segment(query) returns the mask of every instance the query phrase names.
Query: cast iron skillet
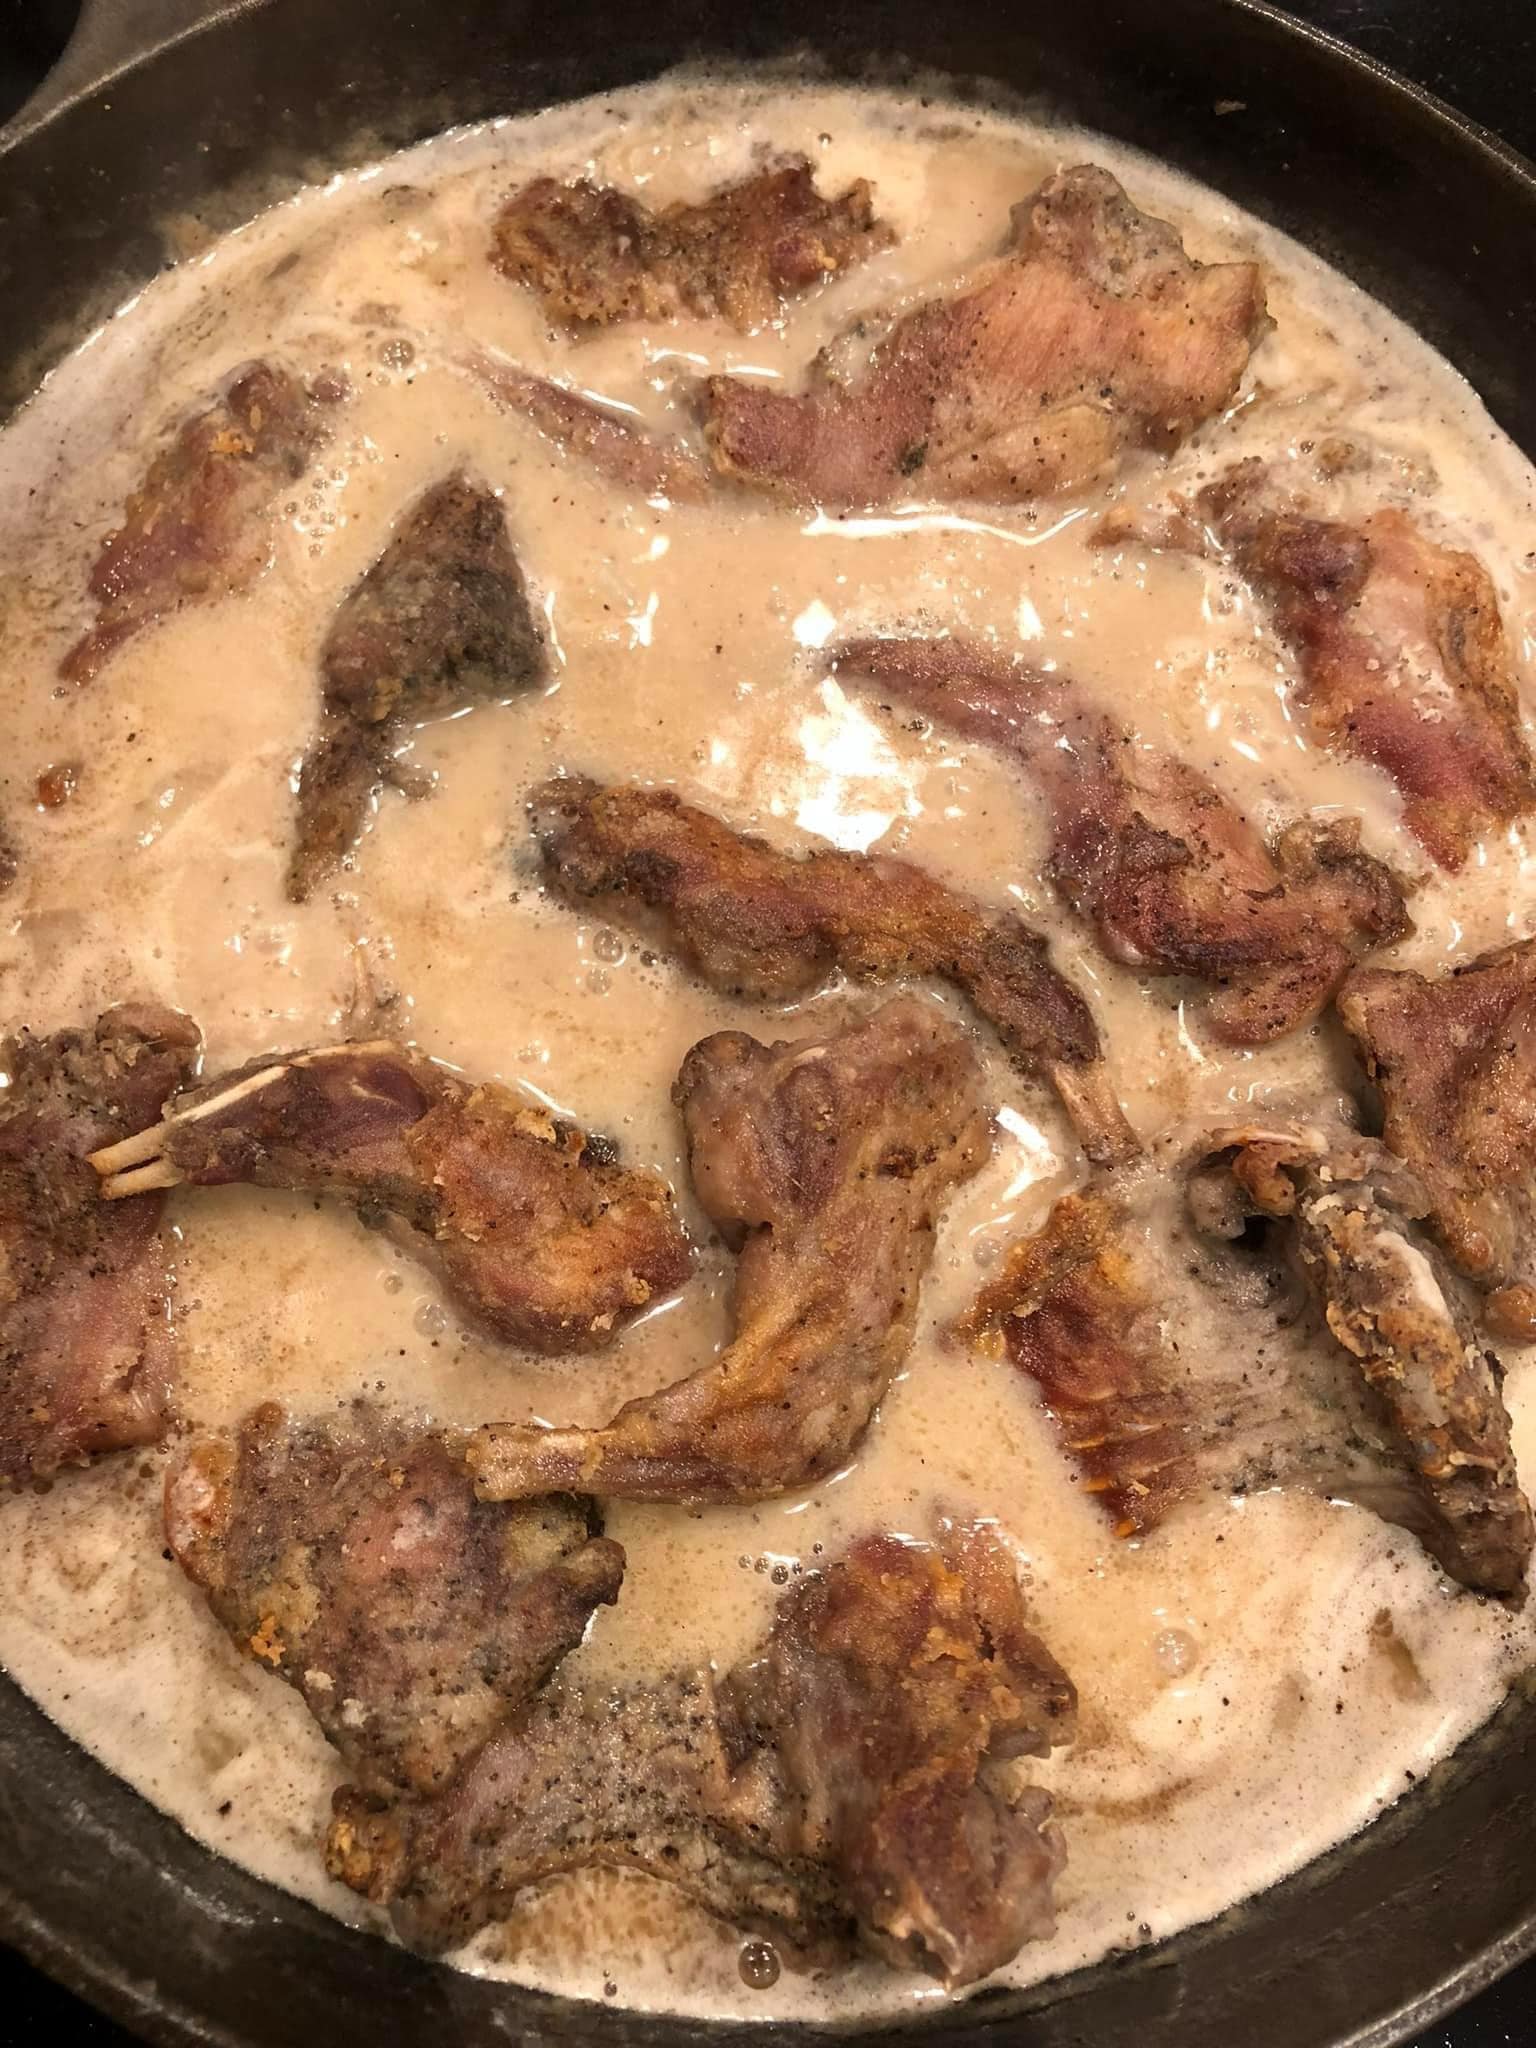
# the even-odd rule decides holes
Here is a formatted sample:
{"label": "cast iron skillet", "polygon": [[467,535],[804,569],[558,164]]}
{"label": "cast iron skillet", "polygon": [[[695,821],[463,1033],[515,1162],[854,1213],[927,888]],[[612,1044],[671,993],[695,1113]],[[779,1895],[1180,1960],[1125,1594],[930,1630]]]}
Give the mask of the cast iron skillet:
{"label": "cast iron skillet", "polygon": [[[646,0],[643,6],[567,0],[559,11],[524,0],[93,0],[54,84],[0,139],[0,407],[18,402],[61,349],[168,260],[161,222],[231,225],[297,181],[450,125],[632,83],[688,58],[808,62],[835,76],[898,78],[925,71],[985,82],[1169,158],[1318,249],[1421,328],[1469,377],[1504,426],[1536,455],[1536,172],[1493,139],[1362,57],[1252,0],[757,0]],[[404,2048],[537,2042],[695,2048],[732,2030],[555,2001],[469,1979],[352,1932],[208,1854],[55,1730],[12,1686],[0,1679],[0,1932],[60,1979],[155,2041],[271,2048],[374,2036]],[[1536,1690],[1522,1689],[1486,1730],[1356,1841],[1212,1926],[1022,1995],[985,1993],[928,2019],[919,2032],[959,2048],[1389,2048],[1536,1950]],[[749,2045],[805,2041],[804,2030],[763,2027]]]}

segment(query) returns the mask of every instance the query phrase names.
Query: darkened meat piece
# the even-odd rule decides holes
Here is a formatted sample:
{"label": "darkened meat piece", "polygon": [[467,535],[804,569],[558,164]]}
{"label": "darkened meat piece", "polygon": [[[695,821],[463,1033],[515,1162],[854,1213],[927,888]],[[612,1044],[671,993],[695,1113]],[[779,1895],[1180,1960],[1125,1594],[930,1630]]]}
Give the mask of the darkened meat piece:
{"label": "darkened meat piece", "polygon": [[712,473],[699,456],[681,442],[654,436],[637,418],[587,399],[568,387],[529,373],[503,358],[481,353],[470,359],[466,367],[497,403],[527,418],[542,435],[624,489],[648,497],[691,503],[706,498],[712,487]]}
{"label": "darkened meat piece", "polygon": [[469,1455],[489,1498],[571,1487],[624,1498],[700,1502],[771,1497],[835,1470],[851,1452],[909,1347],[939,1212],[948,1193],[975,1173],[989,1151],[990,1130],[977,1063],[965,1034],[927,1003],[905,996],[830,1039],[763,1046],[741,1032],[719,1032],[691,1050],[676,1085],[698,1198],[728,1241],[741,1247],[736,1279],[734,1339],[722,1356],[666,1390],[630,1401],[601,1429],[494,1426],[481,1432]]}
{"label": "darkened meat piece", "polygon": [[429,489],[406,513],[392,541],[340,605],[321,653],[324,713],[319,743],[304,762],[299,785],[297,842],[288,877],[288,895],[299,902],[340,865],[362,833],[375,791],[393,774],[393,749],[404,726],[480,699],[504,698],[531,687],[543,674],[544,650],[498,497],[459,472]]}
{"label": "darkened meat piece", "polygon": [[1055,174],[1014,210],[1011,251],[971,286],[906,313],[875,347],[860,375],[842,382],[821,362],[803,396],[788,395],[729,376],[710,377],[703,389],[703,420],[715,463],[727,475],[804,500],[836,505],[876,504],[902,495],[941,499],[1029,500],[1087,484],[1127,446],[1170,447],[1231,401],[1265,319],[1262,279],[1255,264],[1192,264],[1172,226],[1139,213],[1107,171],[1084,165]]}
{"label": "darkened meat piece", "polygon": [[1142,1535],[1200,1483],[1199,1451],[1208,1432],[1189,1389],[1173,1372],[1160,1323],[1165,1307],[1139,1273],[1126,1247],[1126,1217],[1113,1196],[1092,1192],[1065,1196],[1055,1204],[1043,1229],[1015,1243],[1001,1271],[983,1290],[956,1333],[973,1341],[992,1335],[1000,1339],[1011,1361],[1037,1383],[1063,1444],[1082,1472],[1085,1490],[1098,1498],[1121,1536]]}
{"label": "darkened meat piece", "polygon": [[898,1966],[925,1968],[953,1987],[973,1982],[1011,1959],[1024,1943],[1054,1931],[1052,1890],[1065,1853],[1046,1795],[1034,1788],[1008,1794],[984,1775],[989,1761],[1047,1753],[1071,1738],[1077,1697],[1069,1680],[1028,1626],[1013,1561],[997,1540],[978,1529],[956,1539],[947,1552],[880,1535],[856,1544],[844,1560],[783,1596],[764,1655],[736,1672],[729,1686],[735,1711],[776,1745],[784,1778],[796,1797],[793,1846],[831,1865],[864,1944]]}
{"label": "darkened meat piece", "polygon": [[1405,823],[1439,865],[1456,871],[1479,840],[1536,807],[1536,778],[1521,722],[1512,658],[1492,581],[1476,557],[1432,542],[1400,509],[1383,509],[1356,523],[1320,519],[1288,503],[1262,463],[1249,460],[1201,493],[1197,503],[1242,573],[1271,604],[1276,629],[1296,652],[1311,729],[1322,745],[1382,768],[1402,793]]}
{"label": "darkened meat piece", "polygon": [[1410,971],[1358,970],[1345,982],[1338,1008],[1381,1093],[1384,1140],[1423,1180],[1436,1233],[1455,1266],[1489,1294],[1487,1317],[1498,1332],[1524,1342],[1536,1337],[1536,1258],[1531,1247],[1536,1159],[1536,940],[1499,949],[1435,981]]}
{"label": "darkened meat piece", "polygon": [[495,220],[493,258],[503,274],[536,290],[553,316],[570,322],[604,324],[641,318],[661,321],[682,312],[723,318],[746,330],[775,320],[785,301],[889,244],[892,232],[875,217],[870,185],[861,179],[830,201],[817,192],[808,160],[798,156],[715,192],[702,203],[676,203],[657,212],[627,194],[580,179],[564,185],[551,177],[536,178],[509,199]]}
{"label": "darkened meat piece", "polygon": [[0,1115],[0,1485],[44,1479],[95,1454],[159,1441],[168,1424],[173,1375],[160,1197],[152,1194],[114,1207],[103,1203],[87,1152],[154,1115],[192,1072],[199,1036],[188,1018],[154,1005],[124,1005],[105,1013],[94,1027],[37,1038],[22,1032],[0,1051],[9,1078]]}
{"label": "darkened meat piece", "polygon": [[754,999],[791,1000],[816,988],[834,969],[865,983],[928,975],[950,980],[967,995],[1025,1073],[1052,1081],[1090,1158],[1106,1162],[1131,1156],[1138,1147],[1109,1084],[1091,1011],[1078,991],[1049,964],[1044,939],[1010,911],[991,911],[937,882],[918,867],[888,857],[819,849],[801,858],[781,853],[684,802],[671,789],[599,785],[583,778],[559,776],[530,795],[546,878],[569,901],[611,897],[635,909],[710,987]]}
{"label": "darkened meat piece", "polygon": [[0,894],[4,894],[15,881],[19,868],[19,858],[10,834],[5,827],[4,820],[0,818]]}
{"label": "darkened meat piece", "polygon": [[1252,1129],[1212,1134],[1213,1164],[1226,1164],[1243,1211],[1286,1220],[1293,1227],[1301,1266],[1333,1337],[1355,1361],[1397,1434],[1400,1457],[1419,1482],[1423,1512],[1411,1525],[1452,1577],[1480,1591],[1509,1595],[1523,1590],[1533,1539],[1533,1519],[1516,1473],[1497,1357],[1480,1347],[1453,1289],[1435,1259],[1408,1234],[1404,1216],[1423,1212],[1424,1194],[1409,1171],[1368,1141],[1330,1148],[1316,1133]]}
{"label": "darkened meat piece", "polygon": [[689,1269],[689,1250],[665,1184],[656,1174],[612,1165],[609,1149],[496,1084],[475,1086],[413,1049],[383,1041],[317,1049],[251,1065],[176,1103],[165,1123],[93,1156],[111,1197],[184,1182],[204,1186],[242,1183],[329,1195],[402,1220],[412,1249],[431,1257],[456,1300],[506,1340],[543,1352],[598,1349],[647,1304],[682,1283]]}
{"label": "darkened meat piece", "polygon": [[270,558],[274,502],[302,476],[328,431],[316,402],[301,380],[280,365],[258,360],[239,372],[211,405],[185,423],[152,462],[142,485],[127,501],[122,525],[105,540],[88,585],[97,608],[95,624],[61,661],[59,673],[68,682],[90,681],[121,644],[167,611],[248,588]]}
{"label": "darkened meat piece", "polygon": [[511,1911],[519,1892],[559,1872],[597,1865],[641,1871],[675,1885],[718,1917],[781,1942],[798,1960],[830,1961],[856,1941],[900,1965],[928,1968],[956,1988],[995,1968],[1052,1925],[1050,1890],[1064,1853],[1041,1791],[999,1783],[990,1766],[1070,1739],[1074,1689],[1029,1627],[1012,1562],[993,1540],[970,1533],[937,1550],[876,1536],[784,1597],[766,1644],[716,1689],[707,1677],[682,1675],[601,1695],[557,1686],[493,1740],[445,1799],[410,1807],[339,1793],[328,1853],[332,1872],[390,1907],[397,1928],[411,1945],[440,1951]]}
{"label": "darkened meat piece", "polygon": [[439,1792],[580,1641],[595,1608],[616,1600],[624,1571],[624,1551],[602,1535],[593,1503],[563,1496],[499,1505],[480,1502],[456,1444],[361,1404],[341,1418],[292,1421],[269,1403],[251,1414],[234,1435],[197,1438],[166,1475],[165,1514],[169,1546],[238,1647],[292,1684],[358,1779],[371,1794]]}
{"label": "darkened meat piece", "polygon": [[851,642],[836,657],[840,672],[870,677],[890,700],[965,738],[1000,747],[1021,762],[1048,802],[1052,823],[1051,878],[1066,900],[1091,923],[1107,956],[1143,972],[1192,976],[1218,989],[1206,1010],[1214,1036],[1229,1044],[1265,1043],[1311,1020],[1323,1008],[1359,951],[1400,938],[1410,929],[1399,885],[1388,869],[1360,850],[1357,820],[1300,821],[1270,843],[1206,778],[1178,758],[1142,744],[1114,717],[1082,696],[1069,679],[954,640],[892,639]]}

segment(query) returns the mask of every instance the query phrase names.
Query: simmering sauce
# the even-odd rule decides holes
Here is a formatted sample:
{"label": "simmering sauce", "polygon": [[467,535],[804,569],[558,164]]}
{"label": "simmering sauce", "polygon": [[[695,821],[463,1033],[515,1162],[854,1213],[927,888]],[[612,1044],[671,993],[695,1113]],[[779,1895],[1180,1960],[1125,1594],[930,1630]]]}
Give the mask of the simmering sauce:
{"label": "simmering sauce", "polygon": [[[877,93],[680,82],[457,134],[306,192],[158,281],[61,366],[0,440],[0,802],[22,861],[0,913],[0,1017],[45,1032],[148,995],[198,1018],[209,1071],[369,1025],[563,1110],[688,1189],[669,1089],[685,1050],[724,1024],[770,1039],[822,1031],[867,996],[832,987],[789,1013],[721,1000],[622,934],[542,896],[522,796],[556,769],[661,782],[781,846],[894,850],[991,903],[1018,903],[1094,1001],[1122,1100],[1143,1134],[1265,1103],[1336,1102],[1354,1072],[1329,1024],[1252,1053],[1212,1045],[1183,989],[1106,964],[1043,880],[1044,810],[1002,758],[891,719],[828,674],[828,644],[861,631],[957,628],[1071,673],[1153,742],[1185,755],[1267,826],[1308,811],[1360,813],[1367,847],[1418,877],[1414,935],[1383,958],[1435,970],[1536,923],[1536,864],[1516,828],[1452,880],[1426,872],[1384,778],[1319,752],[1286,694],[1291,664],[1230,572],[1191,557],[1093,551],[1086,536],[1110,501],[1154,502],[1248,452],[1287,459],[1340,432],[1371,450],[1366,490],[1483,557],[1522,662],[1536,632],[1532,472],[1454,373],[1377,305],[1213,194],[1093,138]],[[1413,1538],[1357,1507],[1284,1492],[1190,1503],[1141,1543],[1120,1542],[1078,1486],[1026,1381],[943,1338],[1003,1247],[1085,1171],[1056,1107],[988,1052],[1000,1133],[992,1162],[949,1207],[912,1357],[846,1469],[804,1494],[741,1509],[610,1508],[629,1576],[571,1665],[596,1678],[741,1655],[761,1633],[783,1583],[872,1527],[926,1535],[937,1512],[994,1519],[1016,1551],[1041,1632],[1082,1693],[1078,1742],[1029,1774],[1050,1788],[1070,1847],[1055,1938],[1025,1947],[1006,1977],[1024,1983],[1174,1932],[1273,1882],[1378,1814],[1489,1714],[1536,1646],[1532,1622],[1448,1586]],[[1133,457],[1113,485],[1044,507],[813,515],[731,492],[693,505],[630,498],[489,397],[462,366],[473,343],[631,409],[661,432],[692,432],[683,380],[713,369],[788,380],[860,311],[927,295],[997,249],[1011,206],[1055,167],[1101,161],[1202,260],[1258,255],[1274,320],[1232,409],[1172,458]],[[0,1663],[72,1735],[210,1846],[350,1920],[369,1910],[323,1875],[318,1844],[340,1765],[295,1694],[239,1655],[161,1547],[159,1457],[126,1456],[0,1504]],[[706,1360],[727,1331],[723,1254],[602,1356],[530,1361],[464,1327],[427,1273],[340,1206],[239,1188],[171,1198],[183,1418],[223,1426],[265,1398],[320,1411],[363,1391],[434,1421],[590,1421]],[[296,767],[319,717],[318,651],[333,610],[418,493],[460,464],[498,489],[554,655],[546,691],[421,729],[410,754],[435,785],[419,802],[386,790],[352,871],[297,909],[284,896]],[[750,337],[690,317],[572,337],[487,262],[489,221],[508,191],[534,173],[585,174],[664,204],[742,176],[765,151],[805,151],[827,192],[867,175],[896,242]],[[343,372],[352,389],[313,471],[283,504],[271,569],[246,593],[167,617],[80,691],[55,686],[57,660],[81,628],[87,569],[160,436],[254,355]],[[814,1978],[740,1959],[742,1941],[645,1879],[583,1876],[554,1883],[460,1957],[465,1966],[581,1995],[710,2015],[833,2017],[914,2008],[945,1994],[873,1963]],[[1506,1389],[1523,1463],[1536,1471],[1536,1381],[1514,1351]],[[1220,1317],[1184,1336],[1219,1347]]]}

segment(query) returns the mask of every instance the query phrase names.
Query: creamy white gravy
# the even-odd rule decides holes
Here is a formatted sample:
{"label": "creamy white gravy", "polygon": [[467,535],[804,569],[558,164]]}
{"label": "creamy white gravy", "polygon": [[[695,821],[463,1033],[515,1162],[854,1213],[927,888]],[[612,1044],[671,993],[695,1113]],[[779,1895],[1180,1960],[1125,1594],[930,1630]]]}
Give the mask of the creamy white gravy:
{"label": "creamy white gravy", "polygon": [[[393,1000],[389,1027],[478,1076],[496,1075],[568,1110],[686,1185],[668,1089],[686,1047],[722,1023],[774,1037],[827,1029],[848,999],[834,990],[787,1015],[721,1001],[595,923],[543,901],[529,867],[521,794],[555,768],[661,780],[781,844],[893,849],[1037,920],[1095,1001],[1123,1097],[1139,1128],[1347,1086],[1350,1068],[1327,1029],[1251,1055],[1213,1048],[1185,991],[1105,965],[1042,883],[1040,806],[997,758],[887,721],[828,677],[821,649],[835,636],[912,620],[984,634],[1066,668],[1269,820],[1316,808],[1362,812],[1372,848],[1421,873],[1384,780],[1319,754],[1286,699],[1287,663],[1240,589],[1203,562],[1096,555],[1084,537],[1111,492],[1044,508],[815,517],[730,494],[704,507],[631,502],[492,403],[454,367],[471,339],[683,431],[682,374],[732,368],[787,379],[857,311],[922,295],[997,247],[1012,204],[1058,163],[1104,161],[1203,258],[1258,253],[1274,318],[1236,407],[1168,465],[1133,461],[1117,489],[1148,500],[1251,448],[1279,454],[1345,429],[1377,451],[1369,485],[1484,556],[1523,662],[1536,629],[1536,577],[1524,555],[1536,478],[1443,361],[1318,262],[1209,193],[1097,139],[875,94],[673,83],[448,137],[301,195],[158,282],[66,361],[0,441],[1,807],[20,843],[24,876],[0,911],[0,1018],[47,1031],[135,993],[185,1007],[204,1027],[209,1068],[339,1035],[362,996]],[[611,1509],[630,1575],[574,1662],[594,1675],[739,1654],[761,1632],[784,1576],[872,1526],[925,1535],[937,1510],[995,1518],[1017,1551],[1042,1631],[1082,1691],[1080,1740],[1043,1768],[1071,1847],[1056,1938],[1025,1949],[1007,1975],[1025,1983],[1203,1919],[1294,1869],[1374,1816],[1489,1714],[1536,1645],[1531,1623],[1447,1587],[1412,1539],[1355,1508],[1287,1494],[1189,1507],[1142,1544],[1120,1543],[1077,1490],[1030,1389],[1011,1368],[950,1349],[939,1335],[1003,1245],[1082,1172],[1055,1108],[996,1061],[997,1155],[948,1212],[912,1359],[847,1469],[805,1495],[741,1510]],[[323,1877],[317,1843],[339,1765],[294,1693],[238,1655],[160,1547],[158,1458],[116,1460],[0,1506],[0,1661],[62,1726],[209,1845],[351,1920],[366,1909]],[[172,1201],[184,1418],[228,1424],[261,1398],[321,1410],[364,1389],[433,1418],[590,1420],[709,1357],[726,1327],[718,1268],[599,1358],[530,1363],[463,1329],[424,1271],[334,1206],[238,1189]],[[500,488],[557,657],[546,694],[423,729],[413,755],[440,779],[428,801],[385,795],[353,876],[300,910],[283,898],[294,770],[317,720],[317,650],[333,608],[419,490],[462,462]],[[897,244],[749,339],[692,319],[572,340],[485,260],[498,200],[534,170],[590,174],[664,202],[742,174],[764,148],[807,151],[826,190],[868,174]],[[252,590],[145,631],[85,691],[59,693],[52,670],[82,622],[85,572],[156,438],[242,361],[259,353],[344,369],[355,388],[315,473],[284,507],[271,569]],[[579,1994],[706,2014],[834,2016],[913,2008],[944,1994],[874,1965],[749,1991],[737,1972],[738,1939],[643,1879],[589,1878],[558,1883],[464,1956],[465,1966]],[[1399,961],[1433,967],[1532,926],[1536,870],[1515,831],[1452,882],[1426,878]],[[1536,1471],[1531,1367],[1510,1358],[1517,1444]],[[39,811],[36,776],[79,762],[74,799]]]}

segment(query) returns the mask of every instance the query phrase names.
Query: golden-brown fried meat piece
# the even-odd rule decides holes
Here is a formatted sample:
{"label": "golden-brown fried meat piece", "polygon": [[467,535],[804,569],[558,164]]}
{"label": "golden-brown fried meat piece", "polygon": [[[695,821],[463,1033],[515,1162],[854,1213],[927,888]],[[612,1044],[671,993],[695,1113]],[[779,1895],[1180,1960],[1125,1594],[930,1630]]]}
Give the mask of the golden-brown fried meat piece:
{"label": "golden-brown fried meat piece", "polygon": [[597,1349],[611,1341],[625,1322],[686,1279],[691,1258],[666,1185],[656,1174],[614,1165],[611,1148],[494,1084],[476,1086],[411,1048],[382,1041],[334,1046],[253,1063],[176,1103],[164,1123],[93,1155],[109,1196],[132,1195],[149,1186],[246,1184],[325,1194],[401,1220],[409,1247],[434,1261],[455,1300],[505,1340],[542,1352]]}
{"label": "golden-brown fried meat piece", "polygon": [[1357,820],[1297,821],[1271,843],[1206,777],[1176,757],[1145,744],[1058,672],[1046,673],[960,640],[885,638],[849,642],[835,655],[839,673],[868,678],[889,701],[967,739],[999,747],[1021,763],[1050,806],[1052,882],[1090,924],[1107,956],[1141,972],[1194,977],[1216,990],[1206,1009],[1213,1035],[1228,1044],[1260,1044],[1299,1028],[1321,1012],[1359,951],[1400,938],[1410,929],[1400,886],[1389,870],[1360,849]]}
{"label": "golden-brown fried meat piece", "polygon": [[840,382],[821,364],[803,395],[788,395],[734,376],[712,376],[702,388],[704,428],[716,466],[727,476],[804,501],[840,506],[883,503],[899,496],[1017,501],[1039,498],[1090,483],[1128,446],[1169,448],[1231,401],[1265,321],[1262,277],[1251,262],[1202,266],[1187,258],[1174,227],[1138,212],[1109,173],[1092,165],[1057,172],[1014,210],[1012,246],[976,283],[907,312],[876,345],[861,375]]}
{"label": "golden-brown fried meat piece", "polygon": [[371,799],[394,772],[393,749],[406,725],[474,702],[508,697],[535,686],[544,672],[544,644],[509,537],[502,503],[491,490],[458,472],[432,487],[409,508],[391,542],[339,606],[322,650],[323,721],[319,740],[302,765],[298,796],[297,840],[288,875],[288,895],[300,902],[341,865],[364,830]]}
{"label": "golden-brown fried meat piece", "polygon": [[482,1431],[469,1453],[487,1497],[502,1498],[567,1487],[633,1499],[700,1502],[769,1498],[835,1470],[856,1443],[911,1344],[922,1282],[944,1198],[978,1169],[991,1145],[979,1068],[965,1034],[930,1005],[907,996],[831,1038],[765,1047],[742,1033],[720,1032],[692,1049],[677,1084],[698,1198],[729,1242],[739,1245],[733,1340],[721,1357],[661,1392],[632,1400],[600,1429],[497,1425]]}
{"label": "golden-brown fried meat piece", "polygon": [[530,795],[546,878],[569,902],[611,898],[634,911],[712,988],[749,998],[788,1001],[812,991],[836,969],[863,983],[930,975],[949,980],[966,994],[1024,1072],[1053,1083],[1088,1155],[1097,1161],[1123,1160],[1139,1149],[1104,1071],[1097,1029],[1083,996],[1049,964],[1044,939],[1010,911],[990,911],[912,865],[889,857],[820,849],[802,857],[785,854],[686,803],[668,788],[600,785],[584,778],[559,776]]}
{"label": "golden-brown fried meat piece", "polygon": [[273,1403],[253,1411],[234,1434],[195,1438],[166,1475],[165,1516],[169,1547],[237,1646],[295,1687],[362,1787],[373,1793],[437,1793],[538,1688],[581,1638],[596,1607],[616,1600],[624,1571],[623,1549],[603,1537],[593,1503],[563,1496],[499,1505],[479,1502],[456,1442],[366,1406],[326,1420],[291,1420]]}
{"label": "golden-brown fried meat piece", "polygon": [[700,203],[675,203],[656,212],[631,195],[581,179],[566,183],[540,176],[514,194],[497,215],[493,236],[493,258],[504,275],[535,290],[553,316],[573,324],[605,324],[634,319],[664,320],[682,312],[725,319],[745,331],[775,320],[786,301],[888,245],[892,233],[875,217],[871,188],[862,178],[834,199],[821,198],[806,158],[796,156],[719,190]]}
{"label": "golden-brown fried meat piece", "polygon": [[1440,866],[1458,871],[1478,841],[1536,807],[1536,776],[1522,725],[1511,653],[1492,580],[1474,555],[1433,542],[1403,511],[1388,507],[1355,522],[1317,518],[1277,489],[1263,463],[1249,460],[1203,491],[1196,502],[1244,576],[1271,603],[1276,630],[1295,650],[1311,730],[1324,746],[1380,767],[1402,793],[1404,823]]}
{"label": "golden-brown fried meat piece", "polygon": [[0,1114],[0,1485],[48,1478],[99,1453],[158,1442],[168,1426],[173,1374],[165,1252],[160,1235],[162,1198],[152,1192],[115,1207],[102,1203],[87,1153],[158,1112],[195,1066],[200,1038],[189,1018],[144,1003],[108,1010],[93,1028],[38,1038],[22,1032],[0,1051],[9,1082]]}
{"label": "golden-brown fried meat piece", "polygon": [[221,396],[186,422],[152,462],[142,484],[126,503],[122,525],[106,538],[88,585],[96,606],[96,623],[61,661],[59,673],[68,682],[90,681],[120,645],[166,612],[247,588],[269,563],[274,502],[301,477],[329,431],[317,401],[299,378],[281,365],[258,360],[234,375]]}

